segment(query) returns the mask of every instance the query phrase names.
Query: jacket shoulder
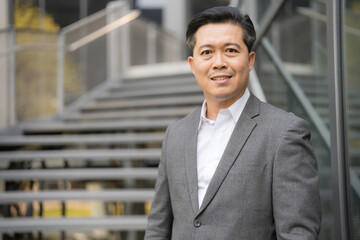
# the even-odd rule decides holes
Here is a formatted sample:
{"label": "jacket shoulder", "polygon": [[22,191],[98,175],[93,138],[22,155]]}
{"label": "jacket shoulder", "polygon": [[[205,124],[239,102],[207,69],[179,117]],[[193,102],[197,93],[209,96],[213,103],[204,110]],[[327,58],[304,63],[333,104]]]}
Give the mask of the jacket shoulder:
{"label": "jacket shoulder", "polygon": [[284,110],[274,106],[268,103],[261,102],[260,106],[261,118],[262,119],[266,120],[268,122],[272,122],[273,124],[277,124],[286,125],[291,124],[296,121],[306,121],[293,113],[294,112],[288,112]]}
{"label": "jacket shoulder", "polygon": [[183,131],[185,130],[183,129],[188,129],[196,125],[197,124],[199,124],[200,118],[201,107],[197,107],[195,110],[184,117],[182,118],[177,120],[169,125],[168,129],[171,129],[172,132]]}

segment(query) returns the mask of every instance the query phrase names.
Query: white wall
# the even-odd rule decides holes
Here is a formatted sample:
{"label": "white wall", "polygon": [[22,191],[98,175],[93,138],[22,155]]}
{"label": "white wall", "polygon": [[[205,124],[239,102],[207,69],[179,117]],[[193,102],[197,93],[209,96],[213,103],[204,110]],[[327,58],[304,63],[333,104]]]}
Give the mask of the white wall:
{"label": "white wall", "polygon": [[[8,108],[9,104],[8,99],[8,78],[9,74],[8,69],[8,64],[7,57],[0,55],[0,111],[0,129],[1,129],[7,126],[8,112]],[[8,1],[2,0],[0,2],[0,29],[8,28]],[[3,32],[0,32],[0,53],[3,53],[8,47],[8,35]]]}

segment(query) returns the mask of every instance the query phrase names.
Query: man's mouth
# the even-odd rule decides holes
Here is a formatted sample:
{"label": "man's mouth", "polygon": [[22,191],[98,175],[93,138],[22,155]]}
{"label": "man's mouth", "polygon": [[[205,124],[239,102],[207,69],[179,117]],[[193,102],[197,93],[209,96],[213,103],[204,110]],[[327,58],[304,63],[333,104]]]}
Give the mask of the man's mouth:
{"label": "man's mouth", "polygon": [[215,81],[219,81],[229,79],[232,77],[230,76],[214,76],[216,77],[211,77],[211,80]]}

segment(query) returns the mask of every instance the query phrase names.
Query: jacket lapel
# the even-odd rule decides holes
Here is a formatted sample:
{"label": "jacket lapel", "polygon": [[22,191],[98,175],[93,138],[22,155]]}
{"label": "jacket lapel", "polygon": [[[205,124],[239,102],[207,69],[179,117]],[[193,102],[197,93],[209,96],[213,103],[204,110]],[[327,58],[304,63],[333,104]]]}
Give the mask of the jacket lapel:
{"label": "jacket lapel", "polygon": [[198,124],[199,126],[201,107],[192,114],[189,124],[189,128],[185,131],[187,131],[184,144],[185,148],[184,147],[185,153],[185,159],[187,178],[189,192],[192,206],[194,213],[197,213],[199,208],[198,203],[198,188],[197,165],[197,146]]}
{"label": "jacket lapel", "polygon": [[258,123],[252,118],[259,115],[260,101],[256,97],[251,94],[245,107],[237,123],[228,143],[223,155],[215,172],[209,184],[208,188],[201,206],[197,214],[198,215],[205,209],[215,195],[225,178],[231,167],[234,163],[247,140]]}

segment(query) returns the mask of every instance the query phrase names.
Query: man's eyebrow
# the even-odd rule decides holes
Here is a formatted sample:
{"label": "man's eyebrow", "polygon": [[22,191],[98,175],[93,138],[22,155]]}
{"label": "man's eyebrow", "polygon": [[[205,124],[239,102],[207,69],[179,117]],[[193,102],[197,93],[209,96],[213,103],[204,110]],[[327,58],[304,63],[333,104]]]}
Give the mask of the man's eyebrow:
{"label": "man's eyebrow", "polygon": [[224,46],[229,46],[234,45],[238,48],[240,49],[241,48],[239,44],[230,42],[231,43],[225,43]]}
{"label": "man's eyebrow", "polygon": [[205,44],[200,46],[199,45],[199,49],[206,47],[210,47],[210,48],[214,46],[210,44]]}
{"label": "man's eyebrow", "polygon": [[[239,44],[231,42],[227,42],[229,43],[225,43],[224,46],[225,47],[234,45],[235,46],[240,49],[241,48]],[[205,48],[206,47],[210,47],[210,48],[214,46],[210,44],[205,44],[200,46],[199,45],[199,49]]]}

